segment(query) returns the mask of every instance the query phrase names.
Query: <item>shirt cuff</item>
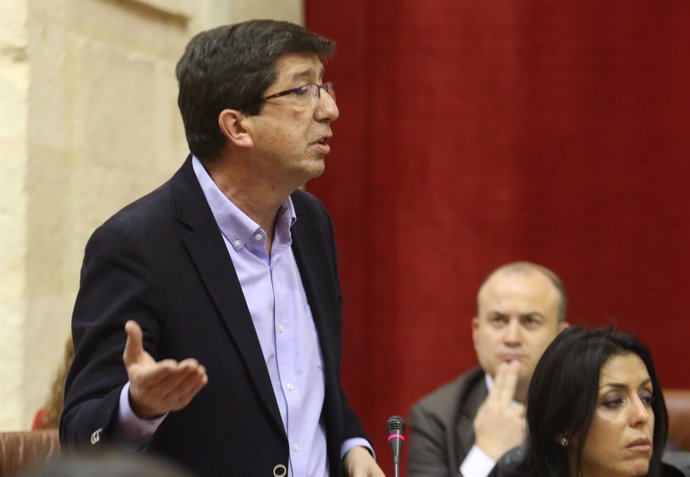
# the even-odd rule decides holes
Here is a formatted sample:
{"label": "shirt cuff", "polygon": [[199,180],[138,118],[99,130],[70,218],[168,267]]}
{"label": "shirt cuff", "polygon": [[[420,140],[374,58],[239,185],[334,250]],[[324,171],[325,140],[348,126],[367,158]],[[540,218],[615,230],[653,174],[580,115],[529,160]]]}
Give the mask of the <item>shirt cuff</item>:
{"label": "shirt cuff", "polygon": [[375,460],[376,457],[374,451],[369,441],[364,438],[358,437],[356,438],[350,438],[344,441],[341,447],[341,451],[340,453],[341,457],[341,461],[345,456],[353,447],[363,447],[367,449]]}
{"label": "shirt cuff", "polygon": [[156,431],[167,415],[167,413],[159,417],[151,419],[145,419],[137,416],[131,407],[129,400],[129,395],[130,383],[128,382],[123,388],[120,394],[118,416],[118,434],[123,444],[129,447],[144,448],[148,442]]}
{"label": "shirt cuff", "polygon": [[462,476],[483,477],[487,477],[495,465],[495,461],[482,451],[477,445],[473,445],[460,467],[459,470]]}

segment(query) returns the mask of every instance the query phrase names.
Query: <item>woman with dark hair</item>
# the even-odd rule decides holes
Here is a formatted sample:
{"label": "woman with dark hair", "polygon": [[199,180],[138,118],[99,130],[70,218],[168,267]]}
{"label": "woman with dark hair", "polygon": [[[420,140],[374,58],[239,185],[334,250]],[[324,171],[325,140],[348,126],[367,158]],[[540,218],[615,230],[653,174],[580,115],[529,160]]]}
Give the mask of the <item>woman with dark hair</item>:
{"label": "woman with dark hair", "polygon": [[663,464],[661,460],[667,437],[668,419],[665,404],[649,350],[642,342],[630,334],[610,328],[587,329],[571,327],[562,332],[545,351],[536,368],[528,390],[526,418],[528,429],[526,444],[506,454],[497,464],[490,476],[497,477],[597,477],[602,476],[641,477],[657,477],[675,475],[673,469]]}

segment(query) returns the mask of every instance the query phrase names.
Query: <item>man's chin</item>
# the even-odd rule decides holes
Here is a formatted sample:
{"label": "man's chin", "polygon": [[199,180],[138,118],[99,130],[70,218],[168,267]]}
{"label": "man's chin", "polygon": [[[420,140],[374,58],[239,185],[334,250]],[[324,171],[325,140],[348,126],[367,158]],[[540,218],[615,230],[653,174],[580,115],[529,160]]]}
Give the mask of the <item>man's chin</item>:
{"label": "man's chin", "polygon": [[325,171],[325,162],[323,158],[320,160],[314,161],[310,166],[307,172],[309,176],[309,180],[317,178],[321,176]]}

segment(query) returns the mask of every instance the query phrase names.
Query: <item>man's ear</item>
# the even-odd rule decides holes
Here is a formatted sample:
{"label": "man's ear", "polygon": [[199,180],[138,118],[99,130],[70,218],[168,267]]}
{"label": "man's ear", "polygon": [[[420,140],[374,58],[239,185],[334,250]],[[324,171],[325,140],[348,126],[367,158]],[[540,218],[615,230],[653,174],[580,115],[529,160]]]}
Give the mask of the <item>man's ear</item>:
{"label": "man's ear", "polygon": [[477,344],[477,334],[479,326],[479,319],[476,315],[472,320],[471,325],[472,331],[472,335],[473,343],[476,350]]}
{"label": "man's ear", "polygon": [[231,109],[225,109],[219,114],[218,121],[219,128],[225,137],[235,146],[243,148],[251,148],[253,145],[253,141],[251,135],[246,127],[245,122],[250,121],[250,118],[243,113],[239,111]]}

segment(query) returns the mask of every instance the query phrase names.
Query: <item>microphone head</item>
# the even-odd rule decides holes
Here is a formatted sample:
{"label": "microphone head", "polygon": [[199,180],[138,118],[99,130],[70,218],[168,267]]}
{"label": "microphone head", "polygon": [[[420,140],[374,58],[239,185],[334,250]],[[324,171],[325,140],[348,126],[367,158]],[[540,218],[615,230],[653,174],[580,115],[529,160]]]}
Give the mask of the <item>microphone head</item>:
{"label": "microphone head", "polygon": [[[394,415],[389,418],[387,422],[388,438],[391,448],[394,465],[398,467],[402,444],[405,438],[404,437],[405,423],[401,416]],[[398,474],[396,470],[396,477]]]}
{"label": "microphone head", "polygon": [[404,435],[405,427],[405,423],[402,417],[398,416],[399,415],[394,415],[389,418],[387,422],[387,430],[389,435],[397,434]]}

